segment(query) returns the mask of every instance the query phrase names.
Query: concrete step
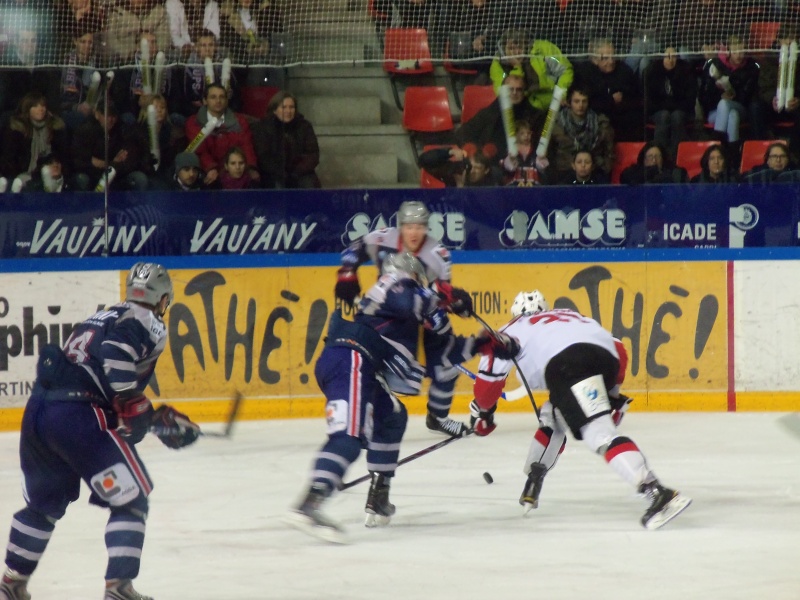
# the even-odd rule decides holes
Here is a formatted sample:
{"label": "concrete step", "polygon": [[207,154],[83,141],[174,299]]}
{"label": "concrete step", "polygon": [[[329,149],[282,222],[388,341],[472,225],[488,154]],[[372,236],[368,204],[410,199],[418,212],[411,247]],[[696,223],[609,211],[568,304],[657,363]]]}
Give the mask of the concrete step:
{"label": "concrete step", "polygon": [[317,173],[325,188],[369,187],[375,185],[391,186],[398,183],[398,162],[396,154],[345,154],[330,152],[321,152],[320,163],[317,169]]}
{"label": "concrete step", "polygon": [[376,96],[306,96],[298,95],[298,102],[302,113],[314,126],[316,131],[321,126],[375,126],[381,124],[381,99]]}

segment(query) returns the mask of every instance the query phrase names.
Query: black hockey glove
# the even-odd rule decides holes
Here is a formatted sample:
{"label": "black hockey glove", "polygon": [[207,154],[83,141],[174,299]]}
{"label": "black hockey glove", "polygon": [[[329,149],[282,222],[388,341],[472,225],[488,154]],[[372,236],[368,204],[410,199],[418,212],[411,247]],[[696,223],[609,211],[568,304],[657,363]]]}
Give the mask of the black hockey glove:
{"label": "black hockey glove", "polygon": [[361,289],[356,272],[355,267],[344,266],[337,270],[337,281],[335,287],[335,296],[345,302],[349,305],[353,304],[356,298],[360,293]]}
{"label": "black hockey glove", "polygon": [[465,289],[454,287],[448,282],[437,280],[434,284],[434,289],[440,299],[440,307],[460,317],[467,318],[473,313],[473,303],[470,295]]}
{"label": "black hockey glove", "polygon": [[153,412],[150,428],[164,445],[173,449],[179,449],[194,443],[200,435],[200,428],[185,415],[168,405],[161,405]]}
{"label": "black hockey glove", "polygon": [[489,435],[497,427],[494,421],[494,416],[497,406],[496,404],[486,411],[482,409],[474,399],[469,406],[471,416],[470,419],[470,425],[476,435],[481,436]]}
{"label": "black hockey glove", "polygon": [[142,394],[130,397],[116,396],[112,401],[113,408],[117,415],[118,421],[117,430],[128,443],[135,444],[141,441],[149,430],[150,420],[153,414],[153,408],[149,399]]}
{"label": "black hockey glove", "polygon": [[485,355],[491,354],[495,357],[504,360],[510,360],[514,359],[521,349],[519,343],[515,338],[504,333],[491,333],[485,330],[476,337],[475,348],[478,353]]}

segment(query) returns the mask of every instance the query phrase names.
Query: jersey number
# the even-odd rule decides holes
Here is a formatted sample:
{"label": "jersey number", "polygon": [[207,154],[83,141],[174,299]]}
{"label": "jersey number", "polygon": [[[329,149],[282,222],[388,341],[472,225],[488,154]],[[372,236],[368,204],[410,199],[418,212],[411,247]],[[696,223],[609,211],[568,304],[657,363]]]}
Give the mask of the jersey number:
{"label": "jersey number", "polygon": [[87,349],[93,339],[95,332],[90,330],[76,336],[71,336],[66,345],[64,351],[66,355],[76,363],[84,363],[89,354]]}

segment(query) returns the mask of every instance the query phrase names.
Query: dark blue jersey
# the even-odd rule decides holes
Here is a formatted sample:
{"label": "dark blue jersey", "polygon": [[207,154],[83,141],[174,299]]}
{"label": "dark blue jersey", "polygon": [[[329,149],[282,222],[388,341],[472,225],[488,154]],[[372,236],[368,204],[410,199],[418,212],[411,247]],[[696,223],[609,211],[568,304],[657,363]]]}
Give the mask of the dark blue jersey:
{"label": "dark blue jersey", "polygon": [[112,306],[93,315],[84,321],[72,332],[63,349],[68,359],[85,370],[96,387],[108,401],[120,394],[129,395],[143,392],[152,376],[158,358],[166,346],[167,332],[165,322],[150,309],[136,303],[124,302]]}

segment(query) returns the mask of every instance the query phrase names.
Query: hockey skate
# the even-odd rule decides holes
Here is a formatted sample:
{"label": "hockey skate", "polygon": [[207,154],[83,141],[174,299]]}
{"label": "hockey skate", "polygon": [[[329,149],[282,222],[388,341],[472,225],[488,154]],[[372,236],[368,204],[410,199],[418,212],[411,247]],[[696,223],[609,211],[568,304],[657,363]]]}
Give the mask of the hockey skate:
{"label": "hockey skate", "polygon": [[544,478],[547,472],[547,468],[541,463],[535,462],[531,464],[529,474],[519,501],[520,505],[524,507],[524,515],[531,511],[530,510],[538,508],[538,500],[543,484]]}
{"label": "hockey skate", "polygon": [[0,600],[30,600],[31,596],[27,591],[27,584],[29,577],[21,575],[15,571],[7,569],[0,580]]}
{"label": "hockey skate", "polygon": [[302,503],[285,517],[284,522],[289,525],[303,532],[329,542],[342,544],[346,543],[344,531],[340,525],[325,515],[321,510],[321,506],[327,496],[324,490],[317,487],[312,486]]}
{"label": "hockey skate", "polygon": [[658,481],[642,484],[637,491],[652,502],[641,519],[642,525],[646,528],[652,530],[660,528],[684,511],[692,502],[691,498],[683,496],[678,491],[663,487]]}
{"label": "hockey skate", "polygon": [[365,507],[365,511],[367,514],[365,521],[365,526],[370,528],[388,525],[396,510],[396,506],[389,502],[389,494],[390,486],[389,479],[379,473],[372,473],[372,480]]}
{"label": "hockey skate", "polygon": [[106,587],[104,600],[153,600],[153,598],[139,593],[133,588],[131,579],[121,579],[119,580],[114,580],[113,584],[110,587]]}
{"label": "hockey skate", "polygon": [[452,419],[448,417],[439,417],[429,412],[426,418],[426,426],[430,431],[444,434],[453,437],[463,437],[469,432],[469,428],[463,423]]}

